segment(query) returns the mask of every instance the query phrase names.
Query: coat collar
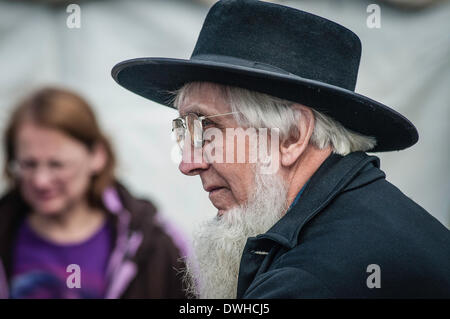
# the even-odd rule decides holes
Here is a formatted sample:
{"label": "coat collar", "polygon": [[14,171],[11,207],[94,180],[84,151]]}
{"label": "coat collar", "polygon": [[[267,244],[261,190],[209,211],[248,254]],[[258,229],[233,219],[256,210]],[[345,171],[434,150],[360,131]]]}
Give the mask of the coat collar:
{"label": "coat collar", "polygon": [[[385,178],[384,172],[378,169],[380,165],[379,157],[374,156],[370,156],[363,152],[354,152],[344,156],[336,154],[332,154],[327,158],[313,175],[306,186],[299,201],[289,209],[285,215],[270,229],[264,234],[257,236],[256,239],[268,239],[276,242],[291,249],[297,245],[299,233],[305,224],[316,215],[335,197],[341,192],[352,189],[379,178]],[[355,178],[357,174],[359,178]]]}

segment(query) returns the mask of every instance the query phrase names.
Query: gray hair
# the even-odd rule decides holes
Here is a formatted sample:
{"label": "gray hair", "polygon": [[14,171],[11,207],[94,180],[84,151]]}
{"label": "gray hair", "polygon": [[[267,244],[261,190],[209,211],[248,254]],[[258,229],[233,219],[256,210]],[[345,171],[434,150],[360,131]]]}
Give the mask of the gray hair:
{"label": "gray hair", "polygon": [[[237,112],[234,116],[235,120],[243,127],[268,128],[279,128],[280,137],[282,141],[292,136],[298,137],[298,126],[300,121],[301,113],[299,109],[290,107],[295,103],[290,101],[285,100],[265,94],[241,88],[208,83],[220,90],[222,97],[230,104],[232,112]],[[373,148],[376,144],[376,138],[363,135],[348,129],[338,122],[326,115],[311,108],[316,122],[310,142],[321,150],[331,145],[333,152],[342,155],[346,155],[352,152],[359,151],[367,151]],[[185,85],[178,91],[174,92],[175,96],[173,103],[175,107],[179,107],[187,95],[197,90],[201,90],[205,82],[192,82]]]}

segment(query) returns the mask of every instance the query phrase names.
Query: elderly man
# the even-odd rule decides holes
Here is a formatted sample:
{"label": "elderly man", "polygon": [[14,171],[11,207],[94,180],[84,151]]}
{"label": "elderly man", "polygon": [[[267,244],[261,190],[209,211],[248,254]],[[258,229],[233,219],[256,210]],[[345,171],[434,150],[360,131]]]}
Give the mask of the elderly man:
{"label": "elderly man", "polygon": [[[120,85],[153,101],[178,109],[180,117],[173,121],[173,129],[183,154],[179,169],[186,175],[199,175],[212,203],[218,210],[217,216],[201,225],[194,235],[194,253],[186,272],[191,292],[202,298],[361,298],[450,297],[450,235],[448,230],[428,213],[386,180],[377,157],[367,155],[365,151],[378,152],[404,149],[416,143],[418,136],[416,129],[406,118],[386,106],[354,92],[361,53],[360,39],[351,31],[326,19],[284,6],[253,0],[222,0],[213,6],[207,16],[190,60],[147,58],[125,61],[113,67],[113,76]],[[250,155],[270,143],[271,151],[251,162]],[[243,146],[245,159],[238,160],[234,151]],[[262,128],[278,133],[265,139]],[[257,134],[247,134],[249,128],[256,128]],[[268,165],[275,169],[263,171]]]}

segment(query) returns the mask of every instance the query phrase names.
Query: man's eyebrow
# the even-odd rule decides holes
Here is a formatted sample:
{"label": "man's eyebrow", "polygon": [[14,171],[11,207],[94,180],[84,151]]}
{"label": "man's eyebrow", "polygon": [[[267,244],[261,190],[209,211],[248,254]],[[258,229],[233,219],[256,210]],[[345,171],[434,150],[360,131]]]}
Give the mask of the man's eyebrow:
{"label": "man's eyebrow", "polygon": [[194,113],[200,116],[208,116],[212,114],[209,114],[200,108],[199,105],[194,105],[191,107],[189,107],[182,112],[180,112],[180,117],[184,117],[186,114],[190,113]]}

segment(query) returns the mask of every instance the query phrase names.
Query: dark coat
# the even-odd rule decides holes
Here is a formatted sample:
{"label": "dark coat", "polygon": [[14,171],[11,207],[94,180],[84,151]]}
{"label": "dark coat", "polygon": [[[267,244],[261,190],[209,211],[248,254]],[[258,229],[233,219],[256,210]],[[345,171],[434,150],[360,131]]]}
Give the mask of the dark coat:
{"label": "dark coat", "polygon": [[[180,271],[184,267],[179,250],[172,239],[158,221],[156,209],[151,202],[133,197],[121,184],[117,183],[114,188],[107,189],[109,194],[113,193],[113,200],[105,200],[106,209],[112,225],[113,240],[113,247],[107,269],[108,287],[104,298],[185,298]],[[8,298],[7,283],[11,279],[12,265],[12,248],[17,230],[29,209],[26,205],[17,191],[12,191],[0,198],[0,298]]]}
{"label": "dark coat", "polygon": [[[379,169],[379,158],[357,151],[344,157],[336,154],[331,154],[311,178],[299,200],[278,223],[273,226],[267,233],[248,239],[241,259],[237,298],[450,298],[450,231],[422,208],[385,179],[385,173]],[[368,287],[367,282],[374,283],[374,274],[379,274],[380,288]],[[379,265],[379,272],[374,270],[368,265]]]}

